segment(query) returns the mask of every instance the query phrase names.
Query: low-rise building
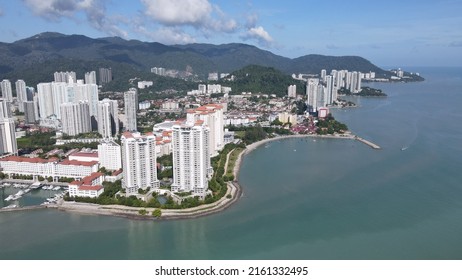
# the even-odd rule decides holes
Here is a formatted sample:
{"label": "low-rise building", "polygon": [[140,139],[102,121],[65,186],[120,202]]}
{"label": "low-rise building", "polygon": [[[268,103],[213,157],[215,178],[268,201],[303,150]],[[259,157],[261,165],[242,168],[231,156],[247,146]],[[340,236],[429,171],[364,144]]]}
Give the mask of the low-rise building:
{"label": "low-rise building", "polygon": [[95,161],[85,162],[86,161],[71,160],[67,159],[60,162],[55,165],[54,176],[59,178],[63,177],[78,178],[82,178],[88,176],[93,173],[98,171],[99,167],[99,161]]}
{"label": "low-rise building", "polygon": [[92,197],[90,198],[99,197],[103,193],[104,189],[102,184],[104,180],[104,173],[96,172],[89,175],[78,181],[74,181],[69,184],[69,196],[72,197],[78,196],[79,197]]}

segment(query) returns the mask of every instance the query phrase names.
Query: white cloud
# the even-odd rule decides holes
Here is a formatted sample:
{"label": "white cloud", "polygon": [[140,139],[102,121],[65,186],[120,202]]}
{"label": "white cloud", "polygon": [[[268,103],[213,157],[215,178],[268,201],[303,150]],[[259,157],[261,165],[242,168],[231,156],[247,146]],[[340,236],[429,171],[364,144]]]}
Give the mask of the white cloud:
{"label": "white cloud", "polygon": [[197,41],[193,37],[179,29],[174,27],[164,27],[156,29],[152,31],[148,30],[142,25],[135,25],[135,32],[141,34],[154,41],[161,42],[165,44],[185,44],[194,43]]}
{"label": "white cloud", "polygon": [[273,43],[273,39],[265,29],[261,26],[256,26],[258,27],[253,27],[247,30],[246,34],[241,37],[245,40],[255,40],[260,44],[265,46],[269,46]]}
{"label": "white cloud", "polygon": [[247,15],[246,20],[245,26],[249,29],[255,27],[257,23],[258,19],[258,15],[254,13]]}
{"label": "white cloud", "polygon": [[210,15],[212,11],[212,5],[206,0],[142,0],[142,2],[146,8],[146,14],[158,22],[162,24],[174,26],[175,25],[201,25]]}
{"label": "white cloud", "polygon": [[146,9],[145,14],[157,23],[167,27],[185,27],[190,26],[200,31],[206,36],[214,32],[234,32],[238,27],[237,22],[233,19],[228,18],[217,5],[213,5],[207,0],[141,0]]}
{"label": "white cloud", "polygon": [[77,20],[76,13],[83,12],[91,26],[100,31],[112,36],[116,36],[127,37],[127,32],[118,27],[116,21],[110,17],[106,17],[105,0],[23,0],[26,5],[31,9],[33,13],[50,21],[58,21],[64,17]]}

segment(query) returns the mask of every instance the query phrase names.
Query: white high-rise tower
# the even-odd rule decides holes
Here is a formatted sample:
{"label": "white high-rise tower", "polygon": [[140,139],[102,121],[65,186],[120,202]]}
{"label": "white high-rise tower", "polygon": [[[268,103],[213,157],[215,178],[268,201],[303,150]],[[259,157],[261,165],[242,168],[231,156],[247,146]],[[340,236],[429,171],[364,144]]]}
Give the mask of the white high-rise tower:
{"label": "white high-rise tower", "polygon": [[13,98],[12,93],[12,89],[11,82],[8,80],[6,79],[1,82],[0,81],[0,86],[2,95],[2,99],[3,98],[7,101],[12,102]]}
{"label": "white high-rise tower", "polygon": [[27,101],[27,96],[26,85],[24,81],[22,80],[17,80],[15,84],[17,97],[18,105],[19,112],[24,112],[24,106],[23,102]]}
{"label": "white high-rise tower", "polygon": [[156,140],[154,135],[151,133],[146,135],[142,135],[138,132],[127,132],[129,131],[123,133],[121,137],[122,147],[122,154],[123,176],[122,186],[126,191],[127,194],[133,194],[138,192],[138,189],[145,189],[148,187],[155,188],[159,188],[159,182],[157,178],[157,171],[155,145]]}
{"label": "white high-rise tower", "polygon": [[17,154],[17,142],[15,132],[15,124],[14,120],[11,116],[11,114],[8,101],[0,101],[0,155],[7,153]]}
{"label": "white high-rise tower", "polygon": [[222,150],[224,146],[224,127],[223,106],[218,104],[207,104],[195,109],[187,110],[187,123],[194,123],[199,120],[202,120],[206,126],[208,126],[210,130],[209,143],[209,151],[211,158],[219,153],[218,152]]}
{"label": "white high-rise tower", "polygon": [[105,99],[98,102],[97,109],[97,118],[98,132],[105,138],[111,138],[117,135],[119,131],[118,107],[117,101],[115,100]]}
{"label": "white high-rise tower", "polygon": [[128,131],[137,131],[137,122],[136,115],[138,108],[138,96],[137,91],[135,88],[131,88],[130,90],[124,93],[124,97],[125,119],[126,117],[125,130]]}
{"label": "white high-rise tower", "polygon": [[63,132],[68,135],[73,136],[77,135],[81,133],[86,133],[91,131],[91,124],[89,107],[88,102],[81,102],[77,103],[64,103],[60,105],[61,112]]}
{"label": "white high-rise tower", "polygon": [[170,189],[175,192],[187,192],[192,191],[195,196],[205,197],[208,186],[208,181],[213,171],[210,164],[209,143],[209,128],[205,126],[203,121],[199,120],[194,123],[188,123],[173,126],[173,183]]}
{"label": "white high-rise tower", "polygon": [[317,94],[318,89],[319,79],[308,79],[306,89],[307,101],[308,111],[311,112],[315,112],[317,111],[318,93]]}

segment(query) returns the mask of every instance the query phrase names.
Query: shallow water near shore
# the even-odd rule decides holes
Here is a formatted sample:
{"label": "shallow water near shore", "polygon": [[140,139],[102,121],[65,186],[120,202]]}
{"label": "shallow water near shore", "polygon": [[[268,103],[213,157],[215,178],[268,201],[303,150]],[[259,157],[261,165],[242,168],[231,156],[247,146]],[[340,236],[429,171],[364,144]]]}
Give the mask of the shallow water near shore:
{"label": "shallow water near shore", "polygon": [[273,141],[261,146],[244,157],[239,179],[245,193],[237,203],[221,213],[196,219],[158,222],[130,220],[116,217],[83,215],[52,210],[41,210],[0,214],[0,259],[462,259],[462,188],[460,182],[462,178],[462,109],[462,68],[422,68],[417,70],[428,80],[422,83],[368,84],[373,87],[382,88],[389,96],[385,98],[352,98],[359,108],[333,110],[334,117],[348,125],[352,132],[381,146],[383,150],[375,150],[359,142],[346,139],[329,139],[295,138]]}

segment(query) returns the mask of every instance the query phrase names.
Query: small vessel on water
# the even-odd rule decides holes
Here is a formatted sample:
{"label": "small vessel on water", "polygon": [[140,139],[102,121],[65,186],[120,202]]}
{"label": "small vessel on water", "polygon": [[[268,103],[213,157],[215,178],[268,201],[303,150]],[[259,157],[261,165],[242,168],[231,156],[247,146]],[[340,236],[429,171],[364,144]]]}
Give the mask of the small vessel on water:
{"label": "small vessel on water", "polygon": [[4,209],[8,209],[17,208],[18,206],[19,205],[12,204],[10,205],[9,205],[5,207],[1,208]]}
{"label": "small vessel on water", "polygon": [[409,148],[406,146],[404,147],[403,148],[402,146],[401,151],[403,151],[407,149]]}
{"label": "small vessel on water", "polygon": [[36,182],[34,183],[29,187],[32,189],[36,189],[40,188],[41,184],[40,182]]}

